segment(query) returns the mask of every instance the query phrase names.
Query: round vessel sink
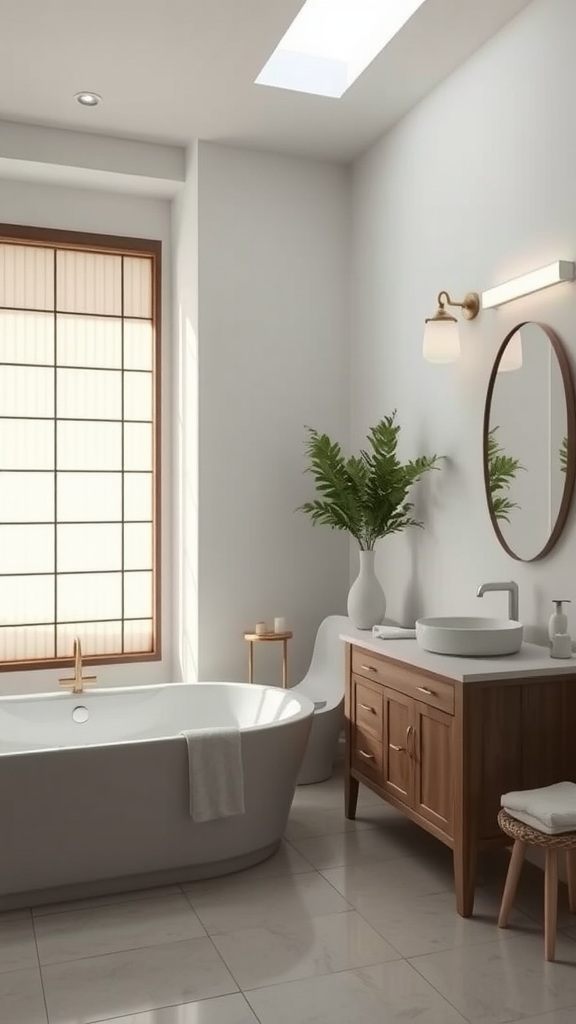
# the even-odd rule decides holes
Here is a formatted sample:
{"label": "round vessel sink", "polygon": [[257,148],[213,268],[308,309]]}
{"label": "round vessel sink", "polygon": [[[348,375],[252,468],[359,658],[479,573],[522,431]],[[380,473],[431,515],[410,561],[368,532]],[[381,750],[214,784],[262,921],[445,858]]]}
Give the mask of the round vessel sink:
{"label": "round vessel sink", "polygon": [[433,653],[469,657],[483,657],[509,655],[520,651],[523,635],[523,625],[515,620],[474,617],[423,617],[416,621],[416,638],[419,645],[424,649]]}

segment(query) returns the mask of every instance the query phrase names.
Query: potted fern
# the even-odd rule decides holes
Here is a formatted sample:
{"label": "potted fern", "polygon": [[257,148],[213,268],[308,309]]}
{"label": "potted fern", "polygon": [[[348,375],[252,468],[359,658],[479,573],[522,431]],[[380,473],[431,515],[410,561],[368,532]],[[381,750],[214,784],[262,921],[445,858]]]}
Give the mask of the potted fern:
{"label": "potted fern", "polygon": [[375,545],[379,539],[412,526],[422,527],[423,523],[412,517],[413,504],[407,499],[410,489],[426,472],[437,467],[440,456],[421,456],[404,464],[397,458],[397,447],[400,430],[395,411],[371,428],[367,436],[368,449],[345,459],[339,443],[309,427],[306,451],[309,462],[307,469],[313,475],[318,496],[299,507],[310,516],[313,525],[320,524],[349,533],[358,543],[360,551],[360,572],[348,595],[348,616],[359,629],[369,629],[384,618],[386,604],[385,597],[374,571]]}

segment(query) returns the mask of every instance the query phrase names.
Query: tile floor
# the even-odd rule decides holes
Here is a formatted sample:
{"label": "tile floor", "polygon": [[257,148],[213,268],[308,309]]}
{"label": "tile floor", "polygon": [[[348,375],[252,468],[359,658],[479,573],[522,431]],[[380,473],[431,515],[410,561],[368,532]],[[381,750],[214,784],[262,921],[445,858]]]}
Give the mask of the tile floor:
{"label": "tile floor", "polygon": [[464,921],[455,914],[450,852],[361,788],[357,822],[344,819],[342,778],[338,772],[328,783],[298,789],[281,851],[262,865],[226,878],[0,914],[0,1023],[7,1024],[259,1024],[498,1024],[527,1020],[529,1024],[576,1024],[576,920],[561,906],[557,964],[543,961],[541,873],[527,865],[509,931],[499,931],[495,925],[507,855],[498,852],[482,863],[475,918]]}

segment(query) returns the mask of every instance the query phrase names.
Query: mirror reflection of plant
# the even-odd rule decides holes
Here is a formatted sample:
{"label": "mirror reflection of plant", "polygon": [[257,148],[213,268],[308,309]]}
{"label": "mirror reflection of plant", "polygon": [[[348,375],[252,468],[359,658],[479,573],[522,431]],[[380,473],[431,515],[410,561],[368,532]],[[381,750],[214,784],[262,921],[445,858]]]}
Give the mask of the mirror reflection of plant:
{"label": "mirror reflection of plant", "polygon": [[521,507],[518,503],[514,502],[504,493],[499,493],[509,491],[518,471],[524,469],[519,460],[506,454],[495,435],[500,426],[496,425],[488,431],[488,446],[487,451],[489,484],[492,507],[495,518],[510,523],[509,515],[512,510]]}
{"label": "mirror reflection of plant", "polygon": [[567,473],[568,453],[568,438],[569,437],[565,436],[562,441],[559,454],[560,462],[560,469],[562,473]]}
{"label": "mirror reflection of plant", "polygon": [[310,464],[307,469],[314,477],[318,498],[302,505],[299,509],[310,515],[313,524],[324,524],[334,529],[346,531],[358,541],[361,550],[372,550],[377,540],[389,534],[400,532],[410,526],[422,527],[423,523],[412,518],[413,503],[406,501],[409,489],[429,470],[437,468],[438,456],[422,456],[403,465],[397,457],[398,436],[401,428],[395,422],[396,410],[369,430],[367,438],[371,451],[361,450],[358,456],[344,457],[339,443],[309,427],[306,451]]}

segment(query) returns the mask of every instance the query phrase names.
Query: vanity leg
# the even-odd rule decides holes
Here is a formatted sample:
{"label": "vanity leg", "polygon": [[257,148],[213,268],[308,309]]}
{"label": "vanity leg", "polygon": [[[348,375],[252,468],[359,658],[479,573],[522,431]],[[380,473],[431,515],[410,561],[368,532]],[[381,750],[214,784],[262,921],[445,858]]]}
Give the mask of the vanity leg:
{"label": "vanity leg", "polygon": [[477,848],[474,843],[461,841],[455,845],[453,853],[456,900],[458,914],[463,917],[469,917],[473,915],[477,870]]}
{"label": "vanity leg", "polygon": [[356,815],[357,804],[359,788],[359,781],[350,775],[348,770],[345,776],[345,817],[349,819],[354,819]]}

